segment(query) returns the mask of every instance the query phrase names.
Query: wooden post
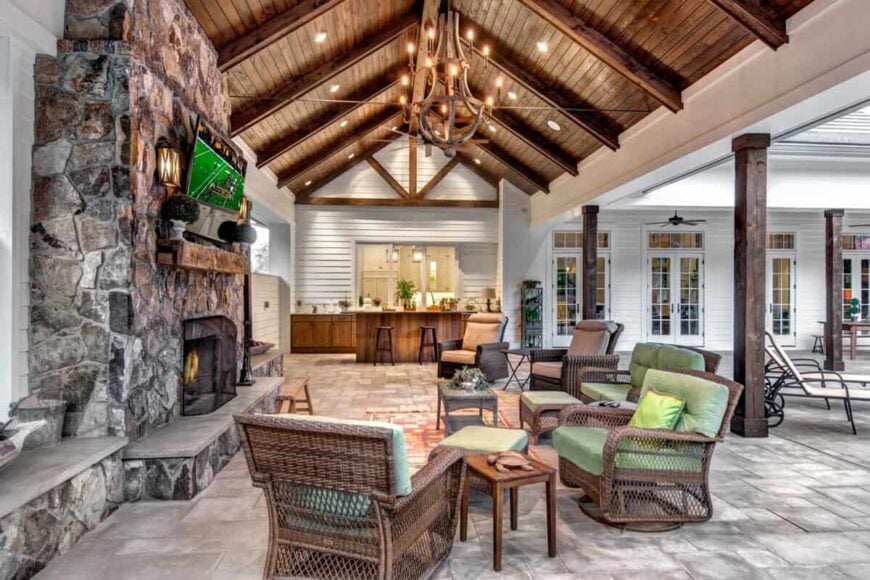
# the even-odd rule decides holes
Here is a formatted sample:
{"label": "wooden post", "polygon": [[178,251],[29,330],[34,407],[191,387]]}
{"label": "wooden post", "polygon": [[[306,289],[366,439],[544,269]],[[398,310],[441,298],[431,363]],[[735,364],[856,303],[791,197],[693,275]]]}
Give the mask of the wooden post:
{"label": "wooden post", "polygon": [[824,212],[826,228],[825,233],[826,287],[826,319],[824,341],[825,356],[824,365],[825,370],[838,371],[844,370],[842,355],[842,330],[844,286],[843,281],[842,236],[843,209],[829,209]]}
{"label": "wooden post", "polygon": [[764,372],[765,308],[767,150],[770,144],[770,136],[766,134],[745,134],[732,140],[732,149],[735,154],[734,288],[733,379],[745,386],[731,424],[731,431],[746,437],[768,437],[768,424],[764,410]]}
{"label": "wooden post", "polygon": [[598,216],[599,205],[586,205],[582,207],[583,223],[583,233],[584,237],[583,246],[582,281],[582,319],[596,319],[597,259]]}

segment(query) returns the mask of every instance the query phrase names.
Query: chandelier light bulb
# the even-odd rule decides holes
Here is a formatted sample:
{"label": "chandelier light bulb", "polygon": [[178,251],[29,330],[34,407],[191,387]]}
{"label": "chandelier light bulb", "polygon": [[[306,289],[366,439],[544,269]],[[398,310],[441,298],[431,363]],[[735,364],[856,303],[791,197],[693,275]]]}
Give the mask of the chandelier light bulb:
{"label": "chandelier light bulb", "polygon": [[482,48],[482,52],[484,57],[489,57],[490,53],[490,49],[489,45],[484,45]]}
{"label": "chandelier light bulb", "polygon": [[487,96],[485,101],[487,106],[492,107],[494,104],[494,100],[492,96]]}
{"label": "chandelier light bulb", "polygon": [[503,79],[500,75],[496,80],[496,87],[500,89],[501,88],[503,87]]}
{"label": "chandelier light bulb", "polygon": [[399,103],[404,106],[405,105],[407,104],[407,99],[406,95],[402,94],[399,98]]}
{"label": "chandelier light bulb", "polygon": [[474,30],[470,28],[469,28],[466,33],[466,37],[470,42],[474,40]]}
{"label": "chandelier light bulb", "polygon": [[440,108],[440,111],[442,115],[446,115],[448,111],[448,108],[446,104],[442,104]]}
{"label": "chandelier light bulb", "polygon": [[430,40],[434,40],[435,36],[435,28],[430,26],[427,30],[428,39]]}
{"label": "chandelier light bulb", "polygon": [[409,42],[406,47],[406,49],[409,54],[413,54],[415,50],[415,44],[411,42]]}
{"label": "chandelier light bulb", "polygon": [[433,61],[431,57],[426,57],[425,64],[427,68],[432,68],[433,64]]}
{"label": "chandelier light bulb", "polygon": [[408,86],[409,84],[409,76],[407,75],[402,75],[401,78],[401,82],[402,86]]}

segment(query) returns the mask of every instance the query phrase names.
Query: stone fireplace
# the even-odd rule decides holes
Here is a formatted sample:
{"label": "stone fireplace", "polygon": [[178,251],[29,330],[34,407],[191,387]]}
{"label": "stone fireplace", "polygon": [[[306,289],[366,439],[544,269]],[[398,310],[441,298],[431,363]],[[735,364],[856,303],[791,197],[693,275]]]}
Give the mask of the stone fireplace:
{"label": "stone fireplace", "polygon": [[222,316],[213,316],[186,320],[183,323],[183,374],[181,400],[181,415],[199,415],[211,413],[236,396],[237,358],[236,350],[237,334],[236,327],[230,319]]}

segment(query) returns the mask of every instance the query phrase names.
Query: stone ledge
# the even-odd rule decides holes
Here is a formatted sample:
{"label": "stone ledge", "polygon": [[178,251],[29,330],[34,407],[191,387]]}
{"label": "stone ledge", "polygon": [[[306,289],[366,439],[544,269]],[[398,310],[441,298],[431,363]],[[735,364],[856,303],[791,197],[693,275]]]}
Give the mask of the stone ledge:
{"label": "stone ledge", "polygon": [[168,458],[187,458],[195,456],[205,449],[233,425],[233,414],[246,412],[256,408],[267,398],[274,395],[278,388],[283,382],[283,377],[262,377],[257,379],[255,384],[249,387],[238,387],[236,397],[211,414],[196,416],[182,416],[171,423],[153,432],[144,438],[130,445],[124,452],[124,460]]}
{"label": "stone ledge", "polygon": [[124,437],[106,437],[102,438],[71,438],[63,439],[60,444],[53,447],[25,451],[5,469],[0,474],[0,517],[5,516],[106,458],[126,446],[129,441]]}

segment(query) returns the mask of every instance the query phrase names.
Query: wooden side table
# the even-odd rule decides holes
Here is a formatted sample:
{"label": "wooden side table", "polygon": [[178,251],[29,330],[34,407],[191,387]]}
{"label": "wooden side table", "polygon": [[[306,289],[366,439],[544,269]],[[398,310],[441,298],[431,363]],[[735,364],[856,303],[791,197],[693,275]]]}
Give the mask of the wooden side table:
{"label": "wooden side table", "polygon": [[[510,506],[510,520],[511,530],[518,530],[518,493],[520,487],[538,483],[546,483],[548,555],[552,558],[556,556],[556,469],[529,457],[534,471],[514,470],[504,473],[498,471],[487,463],[487,454],[467,456],[466,461],[469,469],[490,485],[493,502],[493,569],[500,572],[502,567],[503,503],[504,490],[509,490]],[[467,538],[469,487],[470,477],[466,477],[461,502],[460,525],[460,540],[464,542]]]}

